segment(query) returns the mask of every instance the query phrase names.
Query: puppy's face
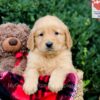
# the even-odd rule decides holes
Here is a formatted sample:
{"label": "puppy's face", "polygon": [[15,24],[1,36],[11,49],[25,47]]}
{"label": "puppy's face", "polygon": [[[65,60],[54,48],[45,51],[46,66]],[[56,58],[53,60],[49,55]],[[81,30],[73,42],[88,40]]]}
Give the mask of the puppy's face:
{"label": "puppy's face", "polygon": [[70,34],[67,28],[61,20],[60,21],[57,17],[51,16],[46,16],[44,17],[39,19],[35,24],[33,28],[29,37],[27,47],[28,45],[28,47],[31,51],[35,49],[33,48],[37,48],[39,51],[48,53],[57,52],[62,50],[66,48],[70,49],[72,44]]}
{"label": "puppy's face", "polygon": [[39,49],[39,51],[44,52],[48,52],[48,53],[57,51],[61,51],[60,50],[65,48],[66,47],[65,44],[65,35],[64,31],[59,28],[56,26],[52,27],[54,26],[49,26],[49,27],[38,29],[35,34],[35,47]]}

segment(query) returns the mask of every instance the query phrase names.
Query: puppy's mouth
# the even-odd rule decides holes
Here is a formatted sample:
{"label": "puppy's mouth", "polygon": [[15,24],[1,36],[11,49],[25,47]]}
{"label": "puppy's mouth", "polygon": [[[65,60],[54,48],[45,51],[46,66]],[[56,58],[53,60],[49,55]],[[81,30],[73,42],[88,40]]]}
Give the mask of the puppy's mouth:
{"label": "puppy's mouth", "polygon": [[57,55],[57,51],[53,48],[45,48],[45,50],[43,54],[44,54],[44,56],[48,58],[52,58],[56,56]]}
{"label": "puppy's mouth", "polygon": [[53,46],[52,48],[46,48],[46,51],[49,52],[53,52],[54,50]]}

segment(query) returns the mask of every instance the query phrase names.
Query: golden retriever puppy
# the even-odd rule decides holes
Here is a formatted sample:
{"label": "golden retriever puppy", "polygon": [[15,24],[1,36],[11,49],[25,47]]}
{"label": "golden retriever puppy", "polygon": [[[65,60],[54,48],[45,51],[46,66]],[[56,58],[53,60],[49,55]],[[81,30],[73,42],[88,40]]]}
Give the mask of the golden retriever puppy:
{"label": "golden retriever puppy", "polygon": [[28,39],[27,46],[30,50],[30,51],[28,55],[28,60],[26,69],[24,75],[24,79],[25,81],[23,86],[24,92],[28,94],[32,94],[36,92],[37,90],[38,81],[39,75],[49,75],[51,76],[48,84],[49,89],[53,92],[57,92],[61,90],[63,88],[63,84],[67,74],[71,72],[76,72],[75,68],[73,66],[72,62],[71,51],[70,51],[72,44],[72,40],[69,31],[67,27],[61,20],[54,16],[47,15],[47,16],[41,18],[37,20],[33,27],[33,28]]}

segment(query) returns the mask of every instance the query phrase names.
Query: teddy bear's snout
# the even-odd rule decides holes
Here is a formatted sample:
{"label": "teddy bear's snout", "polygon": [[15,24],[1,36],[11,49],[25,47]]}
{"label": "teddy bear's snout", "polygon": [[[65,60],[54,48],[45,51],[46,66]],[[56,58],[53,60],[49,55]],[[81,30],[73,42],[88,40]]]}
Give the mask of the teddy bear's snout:
{"label": "teddy bear's snout", "polygon": [[6,38],[2,43],[3,50],[7,51],[8,52],[14,52],[18,51],[21,47],[22,46],[21,42],[18,38],[14,37],[8,37],[10,38]]}
{"label": "teddy bear's snout", "polygon": [[9,41],[9,45],[11,45],[12,46],[17,45],[18,41],[15,39],[10,39]]}

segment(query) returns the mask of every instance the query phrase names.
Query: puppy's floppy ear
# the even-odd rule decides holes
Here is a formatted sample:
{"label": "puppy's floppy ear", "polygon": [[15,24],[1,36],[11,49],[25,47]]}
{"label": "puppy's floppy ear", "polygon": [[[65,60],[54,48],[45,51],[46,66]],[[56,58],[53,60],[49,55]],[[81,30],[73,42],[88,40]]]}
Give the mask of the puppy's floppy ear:
{"label": "puppy's floppy ear", "polygon": [[71,49],[72,45],[72,39],[69,31],[67,27],[66,26],[65,32],[65,36],[66,40],[65,38],[66,42],[66,45],[68,49]]}
{"label": "puppy's floppy ear", "polygon": [[28,38],[27,44],[27,48],[31,50],[32,52],[34,49],[34,31],[32,30]]}

